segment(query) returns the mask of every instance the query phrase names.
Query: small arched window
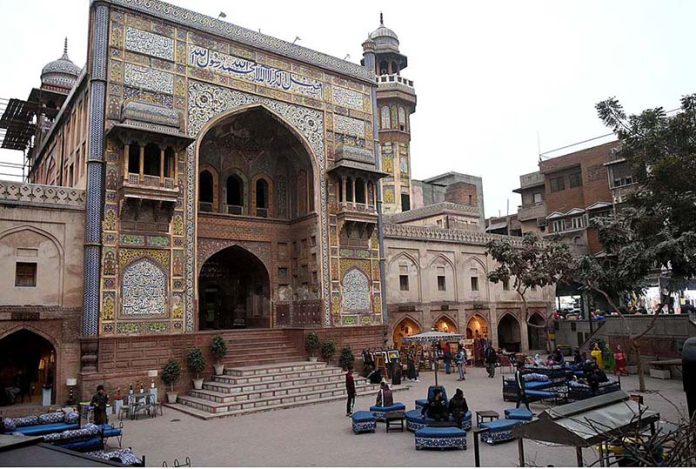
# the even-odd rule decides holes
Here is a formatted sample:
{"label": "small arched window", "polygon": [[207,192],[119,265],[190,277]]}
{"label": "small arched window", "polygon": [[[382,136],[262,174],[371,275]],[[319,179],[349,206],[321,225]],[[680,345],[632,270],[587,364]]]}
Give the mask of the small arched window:
{"label": "small arched window", "polygon": [[357,203],[366,204],[366,197],[365,182],[362,178],[357,178],[355,184],[355,202]]}
{"label": "small arched window", "polygon": [[390,122],[390,112],[389,107],[385,106],[381,108],[381,128],[384,129],[388,129],[391,127]]}
{"label": "small arched window", "polygon": [[226,201],[228,206],[233,206],[240,207],[244,205],[244,183],[238,175],[234,174],[227,178],[226,185]]}
{"label": "small arched window", "polygon": [[353,183],[353,179],[349,177],[350,178],[346,178],[346,201],[353,202],[355,201],[354,197],[353,188],[354,187]]}
{"label": "small arched window", "polygon": [[399,130],[404,131],[406,130],[406,115],[405,110],[403,107],[399,107],[398,111],[399,125]]}
{"label": "small arched window", "polygon": [[199,202],[207,204],[211,204],[214,202],[213,187],[213,179],[212,175],[209,171],[205,170],[200,173],[199,179]]}
{"label": "small arched window", "polygon": [[379,67],[379,74],[382,75],[388,75],[389,73],[388,66],[388,62],[386,61],[381,61]]}
{"label": "small arched window", "polygon": [[255,187],[256,197],[256,216],[266,217],[268,214],[269,191],[269,187],[268,183],[265,179],[261,178],[256,181]]}

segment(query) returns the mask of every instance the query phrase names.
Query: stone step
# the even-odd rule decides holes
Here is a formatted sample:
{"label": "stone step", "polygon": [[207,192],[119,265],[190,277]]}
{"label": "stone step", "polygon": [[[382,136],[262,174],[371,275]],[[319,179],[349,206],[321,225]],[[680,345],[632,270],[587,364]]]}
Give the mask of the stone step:
{"label": "stone step", "polygon": [[225,369],[225,374],[232,376],[242,376],[259,375],[274,374],[294,371],[313,370],[327,367],[325,362],[317,362],[301,361],[297,361],[293,361],[255,365],[236,367]]}
{"label": "stone step", "polygon": [[277,361],[281,361],[290,362],[295,361],[294,359],[285,357],[303,357],[295,349],[272,349],[274,350],[258,351],[249,351],[237,352],[230,354],[223,359],[221,363],[234,362],[243,362],[248,360],[273,358]]}
{"label": "stone step", "polygon": [[336,376],[343,378],[345,372],[339,368],[335,367],[327,367],[311,370],[304,370],[262,375],[239,376],[223,375],[214,375],[212,381],[208,381],[203,384],[219,385],[232,388],[237,387],[245,387],[259,385],[253,389],[268,389],[267,385],[273,383],[278,384],[282,384],[286,382],[292,382],[315,379],[315,380],[324,379]]}
{"label": "stone step", "polygon": [[[290,384],[290,382],[280,383],[271,382],[257,385],[255,386],[276,386],[263,389],[246,389],[239,387],[233,390],[212,386],[208,383],[204,383],[204,388],[201,390],[191,390],[189,393],[190,396],[209,400],[220,403],[227,403],[245,401],[252,401],[264,398],[276,398],[313,391],[345,389],[345,380],[340,376],[336,376],[335,378],[322,382]],[[356,380],[356,386],[366,384],[364,377],[362,380]]]}
{"label": "stone step", "polygon": [[[346,397],[346,392],[345,387],[334,389],[308,391],[276,397],[268,397],[250,400],[231,402],[215,402],[208,399],[208,394],[205,398],[189,396],[179,396],[179,403],[214,414],[225,412],[229,412],[253,409],[259,409],[280,404],[291,404],[302,403],[309,400],[330,397]],[[366,392],[368,393],[375,393],[379,389],[379,385],[365,383],[360,385],[356,384],[356,393]]]}
{"label": "stone step", "polygon": [[[235,416],[267,411],[289,408],[322,403],[345,399],[345,394],[340,396],[332,396],[321,398],[314,398],[292,403],[279,403],[262,407],[257,407],[231,411],[213,413],[193,407],[179,403],[175,404],[164,404],[165,406],[202,419],[209,419]],[[376,384],[374,387],[369,389],[356,389],[357,396],[365,396],[374,394],[377,388]],[[409,389],[408,385],[392,386],[393,393]]]}
{"label": "stone step", "polygon": [[280,350],[284,350],[288,349],[291,350],[296,351],[294,344],[290,343],[280,342],[275,342],[262,345],[254,344],[240,344],[232,345],[228,344],[227,349],[227,353],[229,357],[231,352],[238,353],[249,351],[251,352],[262,353],[265,351]]}
{"label": "stone step", "polygon": [[249,357],[238,361],[232,360],[225,362],[226,368],[237,368],[246,366],[271,365],[276,364],[282,361],[288,362],[292,361],[293,362],[302,361],[304,357],[297,355],[284,355],[281,357]]}

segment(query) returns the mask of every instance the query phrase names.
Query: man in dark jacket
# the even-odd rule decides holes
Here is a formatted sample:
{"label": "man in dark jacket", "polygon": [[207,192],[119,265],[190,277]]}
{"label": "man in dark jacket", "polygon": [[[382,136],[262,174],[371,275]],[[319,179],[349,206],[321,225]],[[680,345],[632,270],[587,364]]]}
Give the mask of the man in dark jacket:
{"label": "man in dark jacket", "polygon": [[376,406],[387,407],[393,405],[393,395],[391,389],[386,381],[382,381],[380,389],[377,396],[376,402]]}
{"label": "man in dark jacket", "polygon": [[347,403],[347,408],[346,416],[351,416],[354,404],[355,403],[356,391],[354,379],[352,373],[352,367],[349,367],[346,376]]}
{"label": "man in dark jacket", "polygon": [[99,425],[108,423],[108,420],[106,411],[106,407],[109,402],[109,398],[104,389],[104,385],[98,385],[96,394],[94,394],[89,404],[94,407],[94,424]]}
{"label": "man in dark jacket", "polygon": [[525,382],[523,378],[524,374],[524,361],[520,359],[517,363],[517,368],[515,374],[515,380],[517,388],[518,397],[517,398],[516,408],[519,408],[521,403],[523,403],[527,409],[531,412],[529,405],[528,398],[525,389]]}
{"label": "man in dark jacket", "polygon": [[489,342],[487,347],[484,353],[484,358],[489,379],[495,377],[495,365],[497,362],[497,353],[490,342]]}
{"label": "man in dark jacket", "polygon": [[468,411],[468,406],[466,400],[463,395],[463,391],[461,389],[457,389],[455,394],[453,398],[449,401],[449,412],[452,416],[456,424],[460,428],[462,428],[463,422],[465,415]]}

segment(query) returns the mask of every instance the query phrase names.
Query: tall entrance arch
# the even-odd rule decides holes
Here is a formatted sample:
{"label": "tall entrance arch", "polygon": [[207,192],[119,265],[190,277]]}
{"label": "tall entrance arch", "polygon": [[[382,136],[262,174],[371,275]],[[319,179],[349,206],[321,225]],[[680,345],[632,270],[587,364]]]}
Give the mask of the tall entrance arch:
{"label": "tall entrance arch", "polygon": [[520,352],[521,348],[521,338],[520,325],[517,319],[510,314],[505,314],[498,324],[497,333],[498,331],[498,341],[499,347],[504,349],[508,352]]}
{"label": "tall entrance arch", "polygon": [[457,333],[458,331],[457,325],[447,316],[442,316],[435,322],[433,327],[438,331],[443,332],[453,333]]}
{"label": "tall entrance arch", "polygon": [[268,272],[260,259],[248,251],[238,246],[232,246],[220,251],[208,259],[201,268],[198,285],[199,297],[199,330],[246,328],[270,328],[270,284]]}
{"label": "tall entrance arch", "polygon": [[51,404],[55,403],[55,396],[57,361],[56,350],[48,340],[38,334],[26,329],[22,329],[8,335],[0,340],[0,406],[20,403],[27,404],[41,404],[43,388],[51,390]]}
{"label": "tall entrance arch", "polygon": [[538,313],[534,313],[529,319],[528,330],[528,338],[529,350],[545,350],[546,346],[545,321],[543,317]]}
{"label": "tall entrance arch", "polygon": [[488,338],[488,324],[486,320],[481,316],[477,314],[471,317],[467,323],[466,330],[466,335],[467,339],[475,339]]}
{"label": "tall entrance arch", "polygon": [[402,342],[403,338],[420,333],[422,328],[413,320],[409,318],[405,318],[398,323],[394,329],[393,336],[393,344],[396,349],[400,349]]}

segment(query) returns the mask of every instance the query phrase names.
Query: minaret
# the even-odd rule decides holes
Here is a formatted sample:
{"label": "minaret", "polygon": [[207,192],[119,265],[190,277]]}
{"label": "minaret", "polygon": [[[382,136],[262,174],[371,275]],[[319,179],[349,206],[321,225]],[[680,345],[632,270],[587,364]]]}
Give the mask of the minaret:
{"label": "minaret", "polygon": [[365,58],[374,54],[375,70],[378,83],[377,96],[378,120],[382,162],[381,169],[390,175],[381,180],[384,213],[396,213],[411,209],[410,115],[415,112],[416,98],[413,82],[401,76],[401,71],[407,67],[407,57],[399,52],[399,39],[395,32],[384,26],[383,16],[380,12],[380,26],[370,34],[363,46]]}

